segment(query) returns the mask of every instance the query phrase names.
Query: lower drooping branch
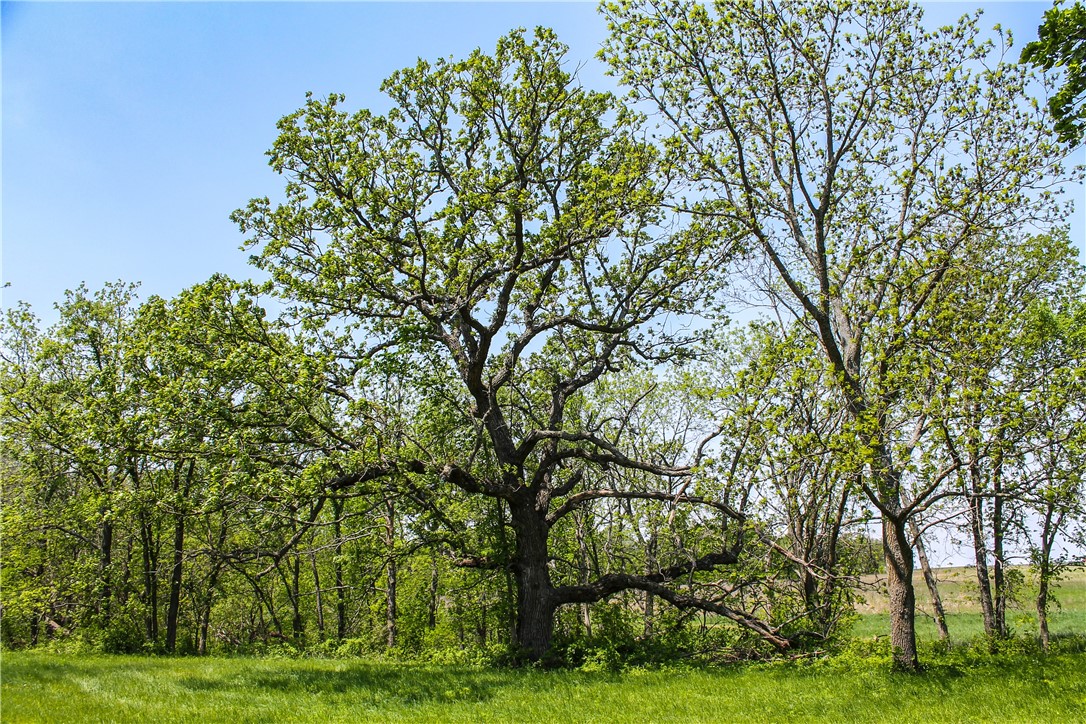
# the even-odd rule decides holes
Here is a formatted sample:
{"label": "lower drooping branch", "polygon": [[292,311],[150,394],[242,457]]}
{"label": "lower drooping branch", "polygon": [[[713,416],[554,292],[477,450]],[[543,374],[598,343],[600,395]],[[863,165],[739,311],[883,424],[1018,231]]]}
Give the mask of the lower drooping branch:
{"label": "lower drooping branch", "polygon": [[720,615],[751,631],[781,651],[789,649],[792,641],[780,634],[779,630],[747,613],[727,606],[719,602],[678,592],[668,587],[666,583],[698,571],[710,570],[720,565],[734,564],[738,561],[736,555],[728,550],[707,555],[690,562],[679,564],[652,574],[636,575],[617,573],[607,574],[585,584],[564,586],[554,589],[553,595],[558,605],[577,603],[594,603],[621,591],[633,589],[647,592],[657,596],[679,609],[697,609]]}

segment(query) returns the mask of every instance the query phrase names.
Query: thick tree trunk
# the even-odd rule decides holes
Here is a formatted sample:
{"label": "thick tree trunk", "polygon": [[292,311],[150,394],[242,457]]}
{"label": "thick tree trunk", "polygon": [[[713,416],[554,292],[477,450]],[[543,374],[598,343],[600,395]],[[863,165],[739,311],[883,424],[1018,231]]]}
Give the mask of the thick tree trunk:
{"label": "thick tree trunk", "polygon": [[949,632],[947,627],[945,611],[939,590],[937,580],[930,565],[924,544],[917,525],[910,519],[909,529],[915,541],[916,553],[922,569],[924,579],[932,599],[933,616],[941,641],[949,641]]}
{"label": "thick tree trunk", "polygon": [[550,648],[554,626],[554,615],[557,608],[548,566],[547,527],[545,515],[537,512],[531,500],[521,498],[511,503],[511,515],[515,536],[514,574],[517,590],[517,608],[516,641],[530,659],[537,660],[543,658]]}
{"label": "thick tree trunk", "polygon": [[907,535],[905,521],[901,519],[894,519],[884,515],[882,522],[883,544],[887,570],[887,580],[890,608],[890,622],[894,667],[899,670],[912,672],[920,670],[915,633],[915,593],[913,583],[914,565],[912,547]]}

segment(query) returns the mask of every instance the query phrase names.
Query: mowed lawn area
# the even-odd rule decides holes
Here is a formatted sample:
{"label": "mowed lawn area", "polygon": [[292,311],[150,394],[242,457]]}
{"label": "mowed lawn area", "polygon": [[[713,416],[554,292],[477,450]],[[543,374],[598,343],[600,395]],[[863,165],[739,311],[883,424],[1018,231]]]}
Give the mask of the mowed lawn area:
{"label": "mowed lawn area", "polygon": [[[924,673],[915,676],[892,674],[884,639],[885,623],[877,592],[872,592],[853,631],[854,643],[841,652],[823,657],[700,668],[685,666],[614,673],[568,670],[498,669],[341,659],[180,658],[4,652],[0,661],[0,720],[7,722],[351,722],[363,721],[501,722],[816,722],[1086,722],[1086,641],[1082,637],[1086,615],[1086,576],[1078,571],[1061,586],[1062,611],[1053,615],[1056,652],[1043,654],[1027,641],[1012,642],[993,655],[980,640],[946,649],[931,643],[923,645]],[[967,575],[949,568],[940,572],[951,616],[951,635],[960,642],[982,630]],[[1009,614],[1020,635],[1032,632],[1025,607]],[[921,621],[921,639],[934,639],[934,626]]]}
{"label": "mowed lawn area", "polygon": [[1047,655],[938,656],[923,674],[912,676],[888,673],[888,657],[860,661],[847,656],[818,661],[729,666],[709,669],[634,671],[618,674],[576,671],[501,670],[337,660],[291,660],[206,658],[68,657],[30,653],[5,654],[3,662],[3,722],[343,722],[366,721],[640,722],[644,721],[767,722],[947,722],[970,721],[1031,722],[1086,722],[1086,652]]}

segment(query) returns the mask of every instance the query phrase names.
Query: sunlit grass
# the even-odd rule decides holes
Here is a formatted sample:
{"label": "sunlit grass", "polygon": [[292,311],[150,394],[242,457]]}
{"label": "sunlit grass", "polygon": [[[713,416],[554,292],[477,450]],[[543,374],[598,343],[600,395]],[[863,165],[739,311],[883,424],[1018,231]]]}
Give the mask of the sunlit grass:
{"label": "sunlit grass", "polygon": [[[1029,598],[1007,616],[1020,637],[993,655],[981,642],[944,650],[932,643],[923,644],[926,671],[918,676],[892,674],[886,642],[888,619],[876,592],[872,594],[852,630],[853,644],[831,657],[701,668],[689,667],[611,673],[569,670],[497,669],[349,660],[225,658],[167,658],[4,652],[0,658],[0,720],[6,722],[318,722],[399,721],[619,722],[668,721],[756,722],[846,721],[850,722],[949,721],[1050,722],[1086,721],[1086,573],[1078,570],[1056,592],[1062,604],[1050,617],[1058,652],[1046,655],[1026,639],[1036,630]],[[948,625],[954,642],[967,642],[983,633],[969,571],[941,570],[950,611]],[[937,637],[933,623],[922,615],[917,620],[919,639],[930,643]],[[927,596],[918,580],[921,612],[927,607]]]}
{"label": "sunlit grass", "polygon": [[[961,641],[984,635],[984,631],[978,596],[978,586],[973,567],[935,569],[939,590],[947,615],[947,627],[952,640]],[[1079,567],[1068,570],[1054,588],[1057,601],[1049,606],[1049,627],[1052,634],[1086,633],[1086,569]],[[889,635],[888,602],[879,576],[868,576],[864,600],[858,608],[859,617],[850,630],[852,637],[867,638]],[[1007,613],[1007,623],[1014,634],[1034,637],[1038,633],[1035,606],[1036,588],[1027,568],[1015,569],[1020,582]],[[924,642],[938,639],[929,592],[919,571],[914,578],[917,601],[916,636]]]}
{"label": "sunlit grass", "polygon": [[857,721],[1086,721],[1086,653],[984,656],[964,651],[930,656],[928,671],[914,677],[890,674],[885,655],[863,658],[850,654],[822,660],[695,669],[640,671],[614,674],[574,671],[503,670],[328,660],[153,658],[93,656],[75,658],[37,653],[4,653],[2,715],[4,722],[188,721],[193,722],[497,721]]}

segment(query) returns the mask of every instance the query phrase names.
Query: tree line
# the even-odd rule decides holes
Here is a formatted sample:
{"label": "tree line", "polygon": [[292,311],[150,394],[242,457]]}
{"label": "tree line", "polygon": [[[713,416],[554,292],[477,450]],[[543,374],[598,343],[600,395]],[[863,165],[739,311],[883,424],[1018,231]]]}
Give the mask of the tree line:
{"label": "tree line", "polygon": [[623,97],[582,87],[552,30],[515,31],[463,60],[420,61],[384,82],[390,111],[345,110],[345,97],[312,98],[281,121],[269,163],[287,181],[281,199],[257,198],[233,214],[267,284],[215,277],[172,298],[139,301],[132,285],[70,291],[46,330],[26,306],[9,310],[3,328],[3,619],[5,646],[76,637],[108,649],[206,653],[280,642],[301,648],[435,651],[490,647],[536,661],[618,641],[704,651],[790,651],[834,639],[847,623],[864,573],[885,573],[896,667],[917,669],[913,572],[918,559],[938,602],[924,539],[956,530],[974,556],[986,632],[1006,636],[1011,553],[1027,550],[1040,584],[1036,603],[1042,636],[1063,546],[1081,532],[1086,433],[1086,296],[1059,195],[1068,149],[1033,96],[1050,81],[1009,60],[1009,45],[982,37],[976,16],[931,32],[907,3],[645,3],[603,5],[611,33],[600,54],[629,94]]}

